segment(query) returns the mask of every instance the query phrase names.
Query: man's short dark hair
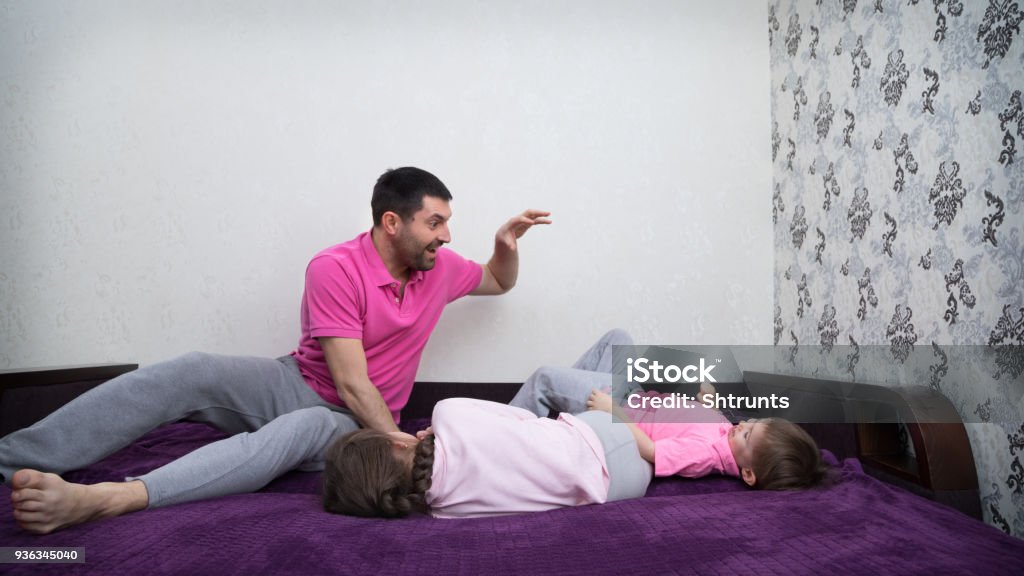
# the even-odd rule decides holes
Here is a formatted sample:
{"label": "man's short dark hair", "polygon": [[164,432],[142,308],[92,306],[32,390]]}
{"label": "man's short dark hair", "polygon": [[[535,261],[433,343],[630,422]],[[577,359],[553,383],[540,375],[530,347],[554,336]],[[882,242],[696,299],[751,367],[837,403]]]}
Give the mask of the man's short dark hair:
{"label": "man's short dark hair", "polygon": [[452,195],[443,183],[434,175],[424,170],[413,167],[403,167],[389,170],[380,176],[374,188],[371,203],[374,226],[380,226],[384,212],[393,212],[400,216],[407,223],[416,212],[422,208],[422,200],[425,195],[448,201],[452,200]]}

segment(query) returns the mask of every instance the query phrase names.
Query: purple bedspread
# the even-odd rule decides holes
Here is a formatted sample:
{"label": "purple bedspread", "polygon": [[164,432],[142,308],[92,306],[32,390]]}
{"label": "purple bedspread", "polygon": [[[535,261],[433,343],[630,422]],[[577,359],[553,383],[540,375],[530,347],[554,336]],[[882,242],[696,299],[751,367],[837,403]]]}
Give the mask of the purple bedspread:
{"label": "purple bedspread", "polygon": [[[690,573],[818,574],[822,573],[909,574],[1018,574],[1024,559],[1024,542],[957,512],[866,476],[854,459],[841,464],[841,481],[826,489],[789,493],[751,491],[730,478],[667,479],[654,482],[646,498],[616,503],[486,519],[444,520],[422,517],[399,520],[356,519],[323,513],[317,497],[319,474],[293,472],[273,482],[260,492],[149,510],[79,526],[43,537],[26,534],[11,520],[10,490],[0,486],[0,547],[83,547],[86,564],[0,564],[0,574],[217,574],[509,574],[554,573],[645,574]],[[69,480],[84,482],[115,480],[148,470],[221,436],[203,425],[175,424],[157,430],[95,466],[66,475]]]}

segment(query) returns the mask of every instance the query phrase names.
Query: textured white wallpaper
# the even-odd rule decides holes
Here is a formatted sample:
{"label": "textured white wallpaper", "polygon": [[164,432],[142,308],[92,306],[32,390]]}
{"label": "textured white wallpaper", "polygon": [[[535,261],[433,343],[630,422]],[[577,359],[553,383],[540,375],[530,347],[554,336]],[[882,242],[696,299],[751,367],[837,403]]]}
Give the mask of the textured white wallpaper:
{"label": "textured white wallpaper", "polygon": [[[1024,89],[1024,54],[1019,25],[1024,17],[1017,2],[816,2],[812,0],[781,0],[770,3],[773,121],[775,252],[775,340],[781,345],[877,347],[889,352],[889,365],[910,368],[909,349],[930,359],[916,370],[891,371],[885,383],[930,386],[946,395],[968,426],[986,521],[1008,533],[1024,538],[1024,471],[1020,452],[1024,446],[1024,367],[1008,346],[1024,344],[1024,251],[1020,245],[1024,222],[1024,165],[1014,152],[1024,132],[1020,90]],[[880,375],[861,369],[841,376],[877,383]],[[984,356],[975,351],[991,346],[1002,351]]]}
{"label": "textured white wallpaper", "polygon": [[608,327],[619,326],[652,343],[771,343],[774,253],[772,249],[769,66],[766,5],[760,0],[714,2],[298,2],[42,2],[0,3],[0,368],[116,361],[150,363],[191,350],[272,356],[288,353],[296,344],[303,270],[312,253],[370,228],[369,195],[374,180],[385,168],[416,164],[437,174],[453,190],[453,249],[480,262],[489,257],[496,227],[526,207],[550,209],[556,223],[523,239],[520,285],[506,297],[462,300],[449,308],[426,352],[419,377],[426,380],[511,381],[524,378],[539,363],[566,364]]}

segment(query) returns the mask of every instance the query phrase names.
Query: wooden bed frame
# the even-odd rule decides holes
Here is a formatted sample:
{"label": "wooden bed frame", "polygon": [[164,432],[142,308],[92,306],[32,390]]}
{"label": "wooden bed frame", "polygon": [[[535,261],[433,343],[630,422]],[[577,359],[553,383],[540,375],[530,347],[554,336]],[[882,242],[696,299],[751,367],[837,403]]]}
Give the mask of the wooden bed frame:
{"label": "wooden bed frame", "polygon": [[101,383],[138,368],[138,364],[101,364],[0,371],[0,438],[13,431],[34,424],[69,401]]}
{"label": "wooden bed frame", "polygon": [[[979,520],[982,516],[977,473],[970,443],[961,418],[947,397],[927,386],[897,386],[891,387],[755,372],[744,372],[745,384],[754,389],[795,391],[822,396],[831,396],[836,413],[832,421],[850,424],[802,424],[821,446],[833,451],[840,458],[851,456],[858,458],[868,474],[917,494],[957,509]],[[906,440],[900,440],[901,428],[908,435],[912,453],[905,449]]]}
{"label": "wooden bed frame", "polygon": [[[972,451],[963,425],[952,404],[938,392],[923,386],[886,388],[880,386],[858,385],[860,392],[883,400],[903,421],[913,447],[913,454],[906,453],[899,438],[901,425],[893,422],[858,422],[855,414],[845,423],[811,423],[803,425],[822,447],[832,451],[838,458],[857,457],[869,474],[922,496],[949,506],[977,519],[982,519],[977,477]],[[95,365],[0,371],[0,436],[33,424],[72,399],[105,381],[136,369],[136,363]],[[465,396],[507,403],[520,387],[520,383],[471,383],[419,382],[415,387],[403,414],[406,419],[429,418],[434,404],[443,398]],[[847,383],[748,371],[740,385],[747,389],[803,389],[828,392],[851,386]]]}

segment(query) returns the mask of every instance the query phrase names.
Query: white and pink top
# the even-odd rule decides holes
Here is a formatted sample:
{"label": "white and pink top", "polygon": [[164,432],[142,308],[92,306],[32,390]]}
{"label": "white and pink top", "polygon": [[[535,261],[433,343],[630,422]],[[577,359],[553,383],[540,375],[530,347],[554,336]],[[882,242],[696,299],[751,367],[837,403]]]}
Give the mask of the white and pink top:
{"label": "white and pink top", "polygon": [[606,502],[609,482],[602,443],[590,427],[569,414],[563,414],[556,420],[541,418],[526,410],[502,404],[466,398],[451,398],[439,402],[434,408],[432,422],[435,439],[435,451],[432,485],[425,496],[434,516],[445,518],[477,517],[540,511],[563,507]]}

